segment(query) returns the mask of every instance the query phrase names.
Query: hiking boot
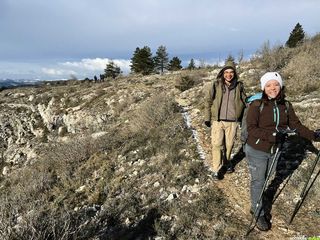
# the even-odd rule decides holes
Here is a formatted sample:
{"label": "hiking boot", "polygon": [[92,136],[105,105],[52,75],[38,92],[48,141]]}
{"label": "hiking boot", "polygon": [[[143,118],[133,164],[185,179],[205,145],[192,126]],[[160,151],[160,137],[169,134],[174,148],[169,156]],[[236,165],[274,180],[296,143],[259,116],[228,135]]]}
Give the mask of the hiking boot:
{"label": "hiking boot", "polygon": [[272,216],[270,212],[265,212],[265,214],[264,214],[267,221],[268,222],[270,222],[272,218]]}
{"label": "hiking boot", "polygon": [[235,170],[233,165],[229,165],[228,167],[227,165],[226,173],[233,173]]}
{"label": "hiking boot", "polygon": [[261,231],[266,231],[270,230],[271,227],[271,223],[270,222],[266,220],[265,216],[262,216],[258,217],[256,224],[257,228]]}
{"label": "hiking boot", "polygon": [[222,180],[223,178],[219,172],[214,172],[212,175],[213,180]]}

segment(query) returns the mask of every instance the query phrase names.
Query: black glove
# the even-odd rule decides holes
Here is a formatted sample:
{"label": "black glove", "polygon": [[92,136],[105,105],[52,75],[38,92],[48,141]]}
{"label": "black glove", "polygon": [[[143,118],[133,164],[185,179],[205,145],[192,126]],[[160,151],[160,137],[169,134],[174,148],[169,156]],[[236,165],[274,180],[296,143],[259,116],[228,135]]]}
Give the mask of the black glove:
{"label": "black glove", "polygon": [[287,133],[283,131],[280,131],[276,133],[276,144],[278,145],[282,145],[286,140],[288,136],[288,135]]}
{"label": "black glove", "polygon": [[206,126],[210,128],[211,126],[211,122],[210,121],[206,121],[204,122]]}
{"label": "black glove", "polygon": [[314,131],[315,142],[316,141],[320,141],[320,129],[318,129]]}

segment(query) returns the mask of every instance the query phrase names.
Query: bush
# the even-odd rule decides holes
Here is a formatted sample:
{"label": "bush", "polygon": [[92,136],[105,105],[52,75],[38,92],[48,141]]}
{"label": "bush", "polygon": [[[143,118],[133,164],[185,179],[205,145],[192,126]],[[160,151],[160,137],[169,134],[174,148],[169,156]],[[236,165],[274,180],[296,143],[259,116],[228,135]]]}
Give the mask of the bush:
{"label": "bush", "polygon": [[195,85],[195,81],[189,76],[184,76],[180,77],[177,81],[176,80],[175,87],[181,91],[185,91],[191,88]]}
{"label": "bush", "polygon": [[267,42],[260,48],[262,49],[258,50],[256,55],[252,60],[255,64],[261,68],[266,70],[267,71],[278,71],[280,70],[287,65],[289,61],[292,56],[293,50],[284,47],[280,45],[277,45],[271,48],[269,42]]}
{"label": "bush", "polygon": [[320,50],[320,41],[309,41],[296,49],[300,51],[293,57],[289,63],[283,70],[284,75],[287,80],[286,84],[288,92],[293,94],[296,93],[309,93],[320,88],[320,80],[319,82],[320,74],[320,70],[319,65],[318,54]]}
{"label": "bush", "polygon": [[176,112],[178,112],[178,108],[172,96],[168,96],[165,94],[160,94],[152,97],[144,103],[141,106],[136,112],[132,118],[130,122],[130,127],[132,131],[136,133],[141,132],[145,132],[158,127],[165,123],[170,119],[174,117]]}

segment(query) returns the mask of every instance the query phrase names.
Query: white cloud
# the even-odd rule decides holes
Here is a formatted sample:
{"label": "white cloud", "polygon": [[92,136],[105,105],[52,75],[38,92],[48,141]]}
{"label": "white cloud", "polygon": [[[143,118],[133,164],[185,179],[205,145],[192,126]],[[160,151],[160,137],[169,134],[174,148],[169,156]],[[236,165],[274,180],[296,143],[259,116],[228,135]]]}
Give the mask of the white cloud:
{"label": "white cloud", "polygon": [[99,58],[91,59],[85,58],[87,59],[82,59],[81,61],[69,62],[70,61],[62,63],[61,64],[61,65],[67,67],[84,69],[93,71],[96,70],[103,70],[108,62],[109,62],[109,59],[103,59]]}
{"label": "white cloud", "polygon": [[84,59],[80,60],[82,61],[68,62],[61,63],[62,66],[69,68],[86,70],[91,71],[103,71],[106,67],[107,64],[111,61],[113,61],[116,65],[120,67],[123,72],[128,73],[130,70],[130,60],[120,59],[114,59],[114,60],[106,58],[95,58],[93,59],[88,58]]}
{"label": "white cloud", "polygon": [[91,78],[95,75],[98,75],[103,73],[106,66],[112,60],[116,65],[120,67],[121,71],[125,74],[130,73],[130,60],[120,59],[96,58],[86,58],[78,61],[72,61],[62,62],[51,65],[50,67],[44,66],[41,69],[41,73],[44,77],[53,78],[55,79],[60,78],[67,78],[71,75],[77,76],[79,79],[87,77]]}
{"label": "white cloud", "polygon": [[76,72],[72,70],[57,69],[51,68],[42,68],[41,70],[43,74],[55,76],[60,76],[67,75],[76,74]]}
{"label": "white cloud", "polygon": [[113,59],[113,60],[106,58],[85,58],[78,61],[54,62],[45,63],[43,62],[28,63],[24,62],[6,62],[0,61],[0,78],[3,79],[9,78],[10,79],[39,79],[43,80],[62,79],[68,79],[71,75],[75,76],[79,79],[87,78],[93,78],[94,75],[98,75],[104,73],[104,70],[109,62],[112,61],[118,66],[119,66],[124,75],[130,73],[130,60],[122,59]]}

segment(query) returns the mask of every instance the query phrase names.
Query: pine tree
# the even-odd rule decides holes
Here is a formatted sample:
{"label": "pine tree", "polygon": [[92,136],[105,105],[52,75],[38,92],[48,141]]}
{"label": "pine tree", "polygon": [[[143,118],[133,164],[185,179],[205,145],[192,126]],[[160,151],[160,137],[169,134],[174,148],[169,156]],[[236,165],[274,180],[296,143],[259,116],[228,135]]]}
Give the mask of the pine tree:
{"label": "pine tree", "polygon": [[143,75],[147,75],[152,73],[154,70],[154,61],[153,61],[151,49],[147,46],[146,46],[141,49],[137,47],[131,59],[131,71],[135,73],[142,73]]}
{"label": "pine tree", "polygon": [[162,75],[165,69],[167,70],[168,68],[168,54],[166,50],[166,47],[161,45],[157,50],[156,55],[154,58],[154,66],[156,71],[161,73]]}
{"label": "pine tree", "polygon": [[235,62],[235,58],[230,54],[229,54],[225,61],[225,63],[229,62],[233,62],[234,63]]}
{"label": "pine tree", "polygon": [[188,65],[187,69],[191,70],[195,69],[195,63],[193,57],[190,61],[189,65]]}
{"label": "pine tree", "polygon": [[286,43],[286,46],[290,48],[294,48],[295,47],[299,44],[302,43],[305,37],[305,34],[303,29],[299,22],[296,25],[290,34],[289,38]]}
{"label": "pine tree", "polygon": [[105,72],[104,77],[109,78],[109,77],[114,79],[115,78],[120,75],[121,71],[120,67],[119,67],[112,61],[111,61],[106,65],[106,69],[103,71]]}
{"label": "pine tree", "polygon": [[131,59],[131,64],[130,66],[131,72],[139,73],[140,72],[139,57],[140,49],[141,48],[137,47],[134,52],[133,55],[133,57]]}
{"label": "pine tree", "polygon": [[169,71],[176,71],[182,69],[181,62],[181,61],[178,57],[174,57],[170,60],[168,68]]}

